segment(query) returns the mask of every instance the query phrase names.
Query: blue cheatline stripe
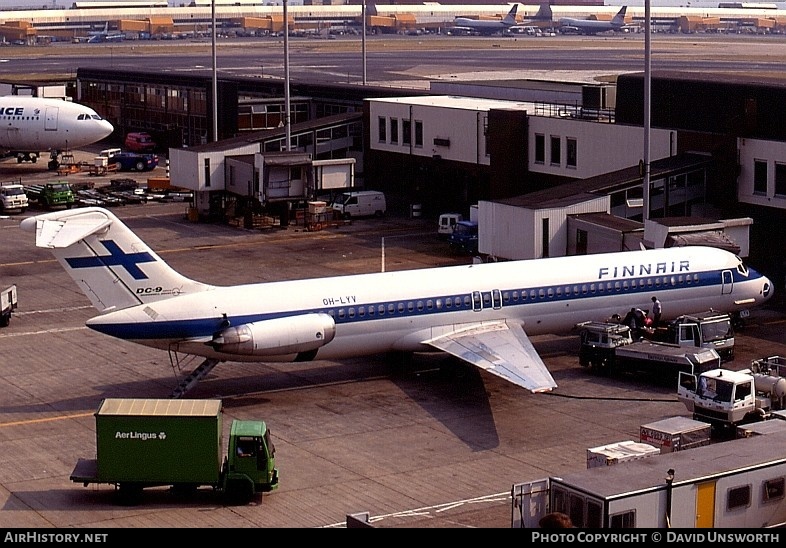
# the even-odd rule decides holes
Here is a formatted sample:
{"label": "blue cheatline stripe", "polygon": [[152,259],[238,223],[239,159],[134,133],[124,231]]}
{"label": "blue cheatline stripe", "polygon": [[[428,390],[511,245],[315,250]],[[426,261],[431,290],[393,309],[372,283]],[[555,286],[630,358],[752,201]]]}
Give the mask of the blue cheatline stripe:
{"label": "blue cheatline stripe", "polygon": [[[231,325],[237,325],[311,313],[324,313],[332,316],[338,325],[362,322],[472,310],[472,302],[468,293],[408,299],[404,301],[379,302],[362,305],[366,311],[364,315],[359,314],[360,305],[301,310],[290,310],[285,312],[267,313],[230,317]],[[600,292],[597,288],[600,282],[573,283],[531,288],[521,288],[499,291],[503,295],[502,308],[506,308],[557,301],[565,302],[583,299],[601,299],[618,295],[645,294],[667,287],[675,290],[717,286],[720,292],[720,271],[688,274],[691,280],[689,284],[685,281],[671,285],[671,276],[661,276],[636,280],[638,285],[634,288],[630,286],[630,279],[626,289],[622,289],[622,282],[619,290],[613,287]],[[160,322],[106,324],[91,327],[105,334],[124,339],[142,340],[163,338],[176,340],[211,336],[222,327],[223,317]],[[733,270],[733,283],[752,280],[762,276],[751,270],[752,276],[745,278]],[[596,285],[595,292],[582,292],[582,286]],[[441,308],[437,308],[434,304],[438,299],[443,301]],[[518,301],[511,298],[514,291],[519,293]],[[491,301],[484,301],[484,310],[490,307]],[[661,280],[660,286],[653,283],[656,278]],[[377,311],[381,305],[384,309],[384,315]],[[574,285],[579,288],[578,294],[572,291]],[[557,286],[563,290],[559,296],[556,292]],[[568,286],[572,289],[568,295],[564,290]],[[349,315],[349,308],[355,308],[354,314]],[[449,307],[444,304],[449,300],[454,304]],[[426,306],[427,301],[432,301],[432,308]],[[645,283],[649,279],[654,280],[652,285]],[[663,283],[663,278],[669,278],[669,283]],[[372,314],[367,313],[371,308],[376,312]],[[535,298],[529,297],[534,290]],[[520,297],[526,292],[527,298]],[[420,300],[422,307],[416,306]],[[388,311],[392,304],[393,312]],[[482,291],[483,295],[491,291]],[[459,298],[459,305],[454,303]]]}
{"label": "blue cheatline stripe", "polygon": [[69,266],[75,269],[99,267],[104,267],[121,266],[136,280],[148,279],[148,277],[137,265],[141,263],[155,262],[154,257],[147,252],[129,253],[123,252],[117,244],[111,240],[106,240],[101,242],[110,254],[102,256],[70,258],[65,259]]}

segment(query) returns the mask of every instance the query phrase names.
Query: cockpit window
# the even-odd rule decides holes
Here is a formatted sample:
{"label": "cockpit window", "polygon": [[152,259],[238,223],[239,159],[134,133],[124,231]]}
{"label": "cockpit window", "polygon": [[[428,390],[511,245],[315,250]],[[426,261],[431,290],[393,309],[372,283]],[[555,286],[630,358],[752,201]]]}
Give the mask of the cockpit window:
{"label": "cockpit window", "polygon": [[737,262],[737,271],[742,275],[747,277],[749,273],[748,274],[748,269],[747,267],[739,256],[736,256]]}

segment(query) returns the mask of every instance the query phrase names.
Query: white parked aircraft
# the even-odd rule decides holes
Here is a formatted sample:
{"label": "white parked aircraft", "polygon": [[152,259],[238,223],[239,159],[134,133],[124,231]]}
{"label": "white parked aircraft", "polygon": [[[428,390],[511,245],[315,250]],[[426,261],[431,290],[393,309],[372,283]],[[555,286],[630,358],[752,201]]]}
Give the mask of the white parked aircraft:
{"label": "white parked aircraft", "polygon": [[519,4],[514,4],[507,15],[502,20],[485,20],[462,17],[456,17],[454,20],[454,26],[452,31],[461,31],[485,35],[489,35],[501,32],[517,25],[516,15]]}
{"label": "white parked aircraft", "polygon": [[49,169],[54,170],[58,168],[58,155],[63,151],[77,148],[94,143],[110,135],[114,129],[112,125],[87,106],[61,99],[11,95],[0,97],[0,149],[16,156],[18,162],[28,161],[36,162],[41,151],[50,151]]}
{"label": "white parked aircraft", "polygon": [[337,359],[389,352],[444,351],[533,392],[549,391],[557,385],[528,338],[533,335],[568,332],[582,321],[601,320],[641,305],[657,295],[664,304],[664,320],[703,309],[734,312],[760,305],[774,294],[771,281],[725,250],[700,246],[539,259],[219,287],[191,280],[173,270],[109,210],[94,207],[51,212],[23,220],[20,228],[36,232],[36,245],[50,250],[101,314],[87,321],[87,326],[104,334],[178,354],[201,356],[206,359],[181,386],[183,392],[221,361],[256,362]]}
{"label": "white parked aircraft", "polygon": [[560,31],[564,33],[571,32],[590,35],[610,31],[620,32],[632,28],[625,23],[625,18],[627,6],[622,6],[618,13],[609,21],[569,18],[563,18],[559,20],[560,27]]}

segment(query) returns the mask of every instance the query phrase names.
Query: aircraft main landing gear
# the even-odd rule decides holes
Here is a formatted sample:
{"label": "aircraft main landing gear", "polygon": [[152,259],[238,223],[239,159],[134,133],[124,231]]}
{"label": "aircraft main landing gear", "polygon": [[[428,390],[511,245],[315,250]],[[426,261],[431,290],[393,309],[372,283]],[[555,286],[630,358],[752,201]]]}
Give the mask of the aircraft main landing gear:
{"label": "aircraft main landing gear", "polygon": [[28,152],[24,153],[17,153],[17,163],[28,162],[36,163],[39,156],[35,153],[31,153]]}

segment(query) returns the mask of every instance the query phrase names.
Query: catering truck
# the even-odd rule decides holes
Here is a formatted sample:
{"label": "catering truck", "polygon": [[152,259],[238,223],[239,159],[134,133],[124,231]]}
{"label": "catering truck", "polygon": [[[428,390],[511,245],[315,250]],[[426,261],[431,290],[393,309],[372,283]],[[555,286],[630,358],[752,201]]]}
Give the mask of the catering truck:
{"label": "catering truck", "polygon": [[80,458],[70,477],[72,481],[87,486],[91,484],[110,484],[116,487],[121,504],[138,503],[143,489],[164,486],[183,492],[193,491],[201,487],[208,487],[224,493],[229,502],[248,502],[257,494],[277,489],[279,477],[275,464],[275,449],[265,422],[232,420],[226,451],[222,453],[222,400],[141,399],[109,398],[102,401],[96,413],[96,459]]}
{"label": "catering truck", "polygon": [[699,347],[674,343],[658,342],[644,339],[634,342],[629,326],[611,322],[585,322],[578,325],[580,329],[580,339],[579,362],[581,366],[590,368],[594,371],[603,373],[616,372],[641,372],[654,374],[664,378],[676,378],[678,373],[682,371],[697,374],[707,370],[720,367],[721,363],[720,355],[713,348]]}

